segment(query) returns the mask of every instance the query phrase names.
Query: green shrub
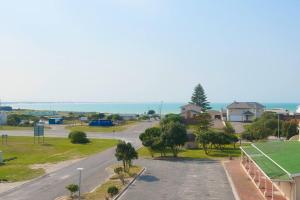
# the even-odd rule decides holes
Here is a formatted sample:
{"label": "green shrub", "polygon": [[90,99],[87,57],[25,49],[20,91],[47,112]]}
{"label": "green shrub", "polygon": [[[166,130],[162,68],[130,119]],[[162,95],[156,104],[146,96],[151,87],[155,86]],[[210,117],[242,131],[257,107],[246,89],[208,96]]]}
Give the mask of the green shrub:
{"label": "green shrub", "polygon": [[88,143],[90,142],[86,135],[87,134],[81,131],[73,131],[69,133],[68,137],[71,141],[72,143],[77,144],[83,144]]}
{"label": "green shrub", "polygon": [[123,172],[123,168],[122,167],[118,167],[114,169],[114,172],[117,174],[119,174]]}
{"label": "green shrub", "polygon": [[70,192],[70,196],[73,197],[74,193],[75,193],[79,190],[79,186],[75,184],[71,184],[67,186],[66,185],[66,190],[67,188]]}
{"label": "green shrub", "polygon": [[125,184],[125,176],[123,172],[123,170],[124,172],[123,167],[118,167],[114,169],[114,171],[118,176],[118,177],[122,183],[124,186]]}
{"label": "green shrub", "polygon": [[119,193],[119,189],[115,186],[111,186],[107,189],[107,193],[112,197],[118,194]]}

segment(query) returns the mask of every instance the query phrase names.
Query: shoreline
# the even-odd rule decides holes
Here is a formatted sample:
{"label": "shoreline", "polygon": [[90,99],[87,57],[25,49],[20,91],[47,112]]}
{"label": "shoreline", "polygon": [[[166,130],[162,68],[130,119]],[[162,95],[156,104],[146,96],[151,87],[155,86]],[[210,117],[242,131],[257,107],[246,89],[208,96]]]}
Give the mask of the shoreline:
{"label": "shoreline", "polygon": [[[143,114],[149,110],[155,110],[158,114],[161,108],[162,115],[163,114],[173,113],[176,114],[180,113],[180,107],[187,103],[173,102],[163,102],[165,103],[157,102],[126,102],[122,103],[114,102],[2,102],[2,106],[12,106],[14,110],[18,111],[19,110],[47,111],[66,112],[88,113],[99,112],[103,113],[120,114]],[[268,109],[282,108],[290,111],[291,112],[295,112],[297,109],[297,107],[300,103],[287,103],[283,102],[281,103],[262,103]],[[230,103],[211,103],[212,110],[220,110],[225,107]]]}

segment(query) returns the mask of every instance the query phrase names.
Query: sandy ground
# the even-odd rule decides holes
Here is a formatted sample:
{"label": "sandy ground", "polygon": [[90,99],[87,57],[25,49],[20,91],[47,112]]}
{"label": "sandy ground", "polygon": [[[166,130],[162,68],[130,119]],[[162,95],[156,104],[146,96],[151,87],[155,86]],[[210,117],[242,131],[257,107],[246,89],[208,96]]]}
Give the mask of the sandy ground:
{"label": "sandy ground", "polygon": [[[30,167],[33,169],[40,169],[40,168],[44,169],[46,174],[47,174],[51,173],[68,166],[83,159],[84,158],[79,158],[81,159],[76,159],[64,161],[57,163],[51,163],[39,164],[31,165]],[[19,186],[27,182],[31,181],[33,180],[27,180],[29,181],[24,181],[8,183],[0,183],[0,193],[4,192]]]}
{"label": "sandy ground", "polygon": [[68,166],[83,159],[84,158],[79,158],[81,159],[76,159],[64,161],[57,163],[53,163],[37,164],[31,165],[30,168],[35,169],[39,169],[41,168],[45,170],[46,174],[51,173],[58,170]]}
{"label": "sandy ground", "polygon": [[29,181],[23,181],[21,182],[5,183],[0,183],[0,193],[4,192],[19,186]]}

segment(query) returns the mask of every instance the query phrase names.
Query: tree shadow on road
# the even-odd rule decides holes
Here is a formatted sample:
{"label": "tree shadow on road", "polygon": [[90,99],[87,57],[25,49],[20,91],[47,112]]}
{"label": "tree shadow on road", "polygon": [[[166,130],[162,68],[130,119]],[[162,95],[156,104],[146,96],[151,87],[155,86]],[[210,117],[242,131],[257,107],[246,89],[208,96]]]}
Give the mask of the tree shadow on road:
{"label": "tree shadow on road", "polygon": [[143,175],[139,177],[139,179],[140,181],[151,182],[159,181],[160,180],[156,177],[151,175]]}

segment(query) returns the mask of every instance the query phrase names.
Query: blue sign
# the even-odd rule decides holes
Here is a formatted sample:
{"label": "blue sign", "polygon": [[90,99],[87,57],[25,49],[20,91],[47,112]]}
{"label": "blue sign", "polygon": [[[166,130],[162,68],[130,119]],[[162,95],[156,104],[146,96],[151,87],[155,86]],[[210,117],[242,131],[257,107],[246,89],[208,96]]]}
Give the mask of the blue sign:
{"label": "blue sign", "polygon": [[35,125],[34,130],[34,136],[44,136],[44,126],[42,125]]}

